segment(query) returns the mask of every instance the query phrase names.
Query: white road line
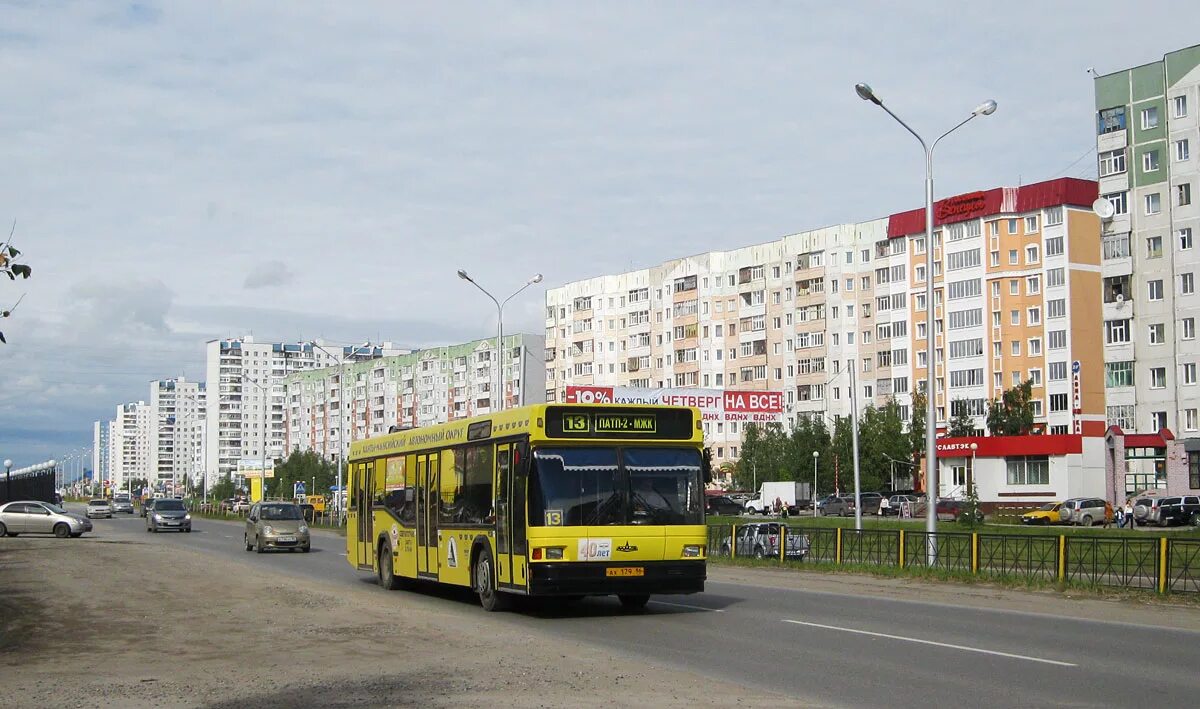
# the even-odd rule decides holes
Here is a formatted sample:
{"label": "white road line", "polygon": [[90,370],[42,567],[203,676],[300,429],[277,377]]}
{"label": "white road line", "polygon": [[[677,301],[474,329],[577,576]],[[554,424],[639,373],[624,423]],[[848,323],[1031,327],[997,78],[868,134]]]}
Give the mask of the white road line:
{"label": "white road line", "polygon": [[954,649],[1010,658],[1066,667],[1078,667],[1072,663],[978,648],[908,637],[816,623],[785,619],[784,622],[799,625],[877,637]]}
{"label": "white road line", "polygon": [[714,612],[720,613],[725,611],[722,609],[716,609],[692,605],[668,602],[656,600],[652,600],[651,603],[689,609]]}

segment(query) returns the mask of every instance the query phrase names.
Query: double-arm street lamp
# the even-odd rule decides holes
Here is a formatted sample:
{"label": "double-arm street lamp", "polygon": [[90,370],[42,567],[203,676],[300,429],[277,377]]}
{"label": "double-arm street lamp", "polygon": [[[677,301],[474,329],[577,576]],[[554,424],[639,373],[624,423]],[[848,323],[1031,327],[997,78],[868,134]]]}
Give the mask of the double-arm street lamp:
{"label": "double-arm street lamp", "polygon": [[268,440],[269,414],[271,406],[271,396],[270,379],[268,374],[266,385],[248,375],[243,375],[243,379],[253,384],[262,393],[263,407],[263,438],[261,443],[260,494],[260,501],[265,501],[267,496],[266,465],[266,452]]}
{"label": "double-arm street lamp", "polygon": [[497,318],[497,329],[496,355],[499,359],[495,365],[496,385],[492,398],[491,409],[492,414],[502,411],[504,404],[501,392],[504,385],[503,309],[507,302],[530,286],[542,281],[543,277],[540,273],[535,274],[520,288],[502,301],[497,300],[493,295],[471,278],[465,270],[460,269],[456,272],[460,278],[469,282],[477,288],[496,304],[498,313]]}
{"label": "double-arm street lamp", "polygon": [[880,107],[918,140],[924,151],[926,172],[925,193],[926,301],[927,326],[926,331],[926,393],[927,403],[926,426],[926,489],[927,501],[926,520],[928,562],[932,567],[937,555],[936,532],[937,516],[936,509],[938,486],[938,472],[936,456],[936,351],[935,343],[936,331],[934,311],[933,174],[933,152],[940,141],[976,117],[990,115],[995,112],[997,105],[994,100],[987,100],[974,109],[965,119],[929,143],[885,105],[867,84],[859,83],[854,87],[859,97]]}

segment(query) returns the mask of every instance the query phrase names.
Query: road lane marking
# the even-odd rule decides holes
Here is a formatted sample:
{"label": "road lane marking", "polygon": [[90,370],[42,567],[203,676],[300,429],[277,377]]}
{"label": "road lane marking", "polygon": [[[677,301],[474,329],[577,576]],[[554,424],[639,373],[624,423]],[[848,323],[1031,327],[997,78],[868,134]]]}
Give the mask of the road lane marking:
{"label": "road lane marking", "polygon": [[715,612],[719,613],[724,611],[724,609],[716,609],[692,605],[668,602],[657,600],[652,600],[651,603],[689,609],[696,610]]}
{"label": "road lane marking", "polygon": [[928,645],[1029,661],[1066,667],[1076,667],[1079,665],[1072,663],[973,647],[933,641],[889,634],[844,627],[786,619],[783,622],[799,625],[877,637]]}

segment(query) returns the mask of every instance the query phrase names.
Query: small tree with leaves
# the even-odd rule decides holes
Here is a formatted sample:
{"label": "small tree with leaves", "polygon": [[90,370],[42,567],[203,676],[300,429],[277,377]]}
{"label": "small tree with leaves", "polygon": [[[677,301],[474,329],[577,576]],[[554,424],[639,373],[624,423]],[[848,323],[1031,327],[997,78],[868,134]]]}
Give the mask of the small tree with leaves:
{"label": "small tree with leaves", "polygon": [[1016,436],[1029,434],[1033,428],[1034,414],[1032,399],[1032,379],[1005,391],[999,400],[993,399],[989,406],[986,425],[992,436]]}
{"label": "small tree with leaves", "polygon": [[974,436],[976,432],[973,417],[967,412],[966,402],[960,400],[952,401],[951,407],[953,412],[953,416],[949,422],[946,434],[950,437],[963,437]]}
{"label": "small tree with leaves", "polygon": [[975,528],[983,525],[984,521],[984,516],[982,511],[975,481],[972,479],[974,475],[974,470],[971,471],[972,478],[968,478],[967,492],[963,507],[958,517],[958,523],[969,528]]}
{"label": "small tree with leaves", "polygon": [[[0,249],[0,272],[7,276],[14,281],[18,278],[27,279],[31,276],[31,266],[16,262],[21,252],[12,245],[12,238],[15,231],[15,222],[7,240]],[[23,295],[10,307],[0,310],[0,318],[8,318],[20,303]],[[0,330],[0,343],[7,343],[4,334]]]}

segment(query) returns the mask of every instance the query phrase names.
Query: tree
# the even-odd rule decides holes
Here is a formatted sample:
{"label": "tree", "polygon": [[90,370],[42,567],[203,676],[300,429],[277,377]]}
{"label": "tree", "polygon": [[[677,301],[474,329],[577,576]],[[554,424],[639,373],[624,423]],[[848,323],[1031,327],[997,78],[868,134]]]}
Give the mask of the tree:
{"label": "tree", "polygon": [[336,479],[336,465],[320,457],[314,450],[293,451],[288,458],[274,467],[274,480],[268,484],[277,497],[292,498],[294,482],[304,482],[308,494],[328,494]]}
{"label": "tree", "polygon": [[908,435],[912,459],[919,464],[921,458],[925,452],[927,409],[928,403],[924,393],[914,393]]}
{"label": "tree", "polygon": [[[14,281],[19,277],[26,280],[32,275],[30,266],[15,262],[21,252],[11,245],[13,233],[15,232],[15,221],[8,239],[0,248],[0,272],[7,276]],[[20,303],[22,295],[11,308],[0,309],[0,318],[8,318]],[[0,331],[0,343],[7,343],[4,334]]]}
{"label": "tree", "polygon": [[210,498],[219,501],[234,497],[236,490],[230,476],[227,474],[214,484],[210,490]]}
{"label": "tree", "polygon": [[[981,526],[984,522],[984,516],[981,508],[976,486],[973,480],[968,479],[967,492],[963,507],[957,519],[958,523],[971,528],[975,528]],[[974,475],[973,469],[970,474]]]}
{"label": "tree", "polygon": [[963,437],[974,436],[976,432],[973,418],[967,410],[966,403],[960,400],[956,400],[951,403],[951,407],[953,412],[953,416],[948,425],[947,435],[950,437]]}
{"label": "tree", "polygon": [[989,406],[986,424],[992,436],[1016,436],[1029,434],[1033,427],[1034,417],[1032,399],[1032,380],[1030,379],[1015,387],[1004,391],[1000,400],[993,399]]}

